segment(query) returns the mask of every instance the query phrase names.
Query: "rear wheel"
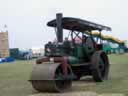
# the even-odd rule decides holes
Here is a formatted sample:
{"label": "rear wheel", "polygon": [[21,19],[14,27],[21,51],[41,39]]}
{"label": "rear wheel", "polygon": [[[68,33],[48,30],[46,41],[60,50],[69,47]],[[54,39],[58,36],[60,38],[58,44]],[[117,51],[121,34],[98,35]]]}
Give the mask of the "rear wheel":
{"label": "rear wheel", "polygon": [[102,82],[102,81],[107,79],[108,78],[109,68],[109,63],[108,58],[106,54],[107,53],[105,53],[101,51],[97,51],[92,55],[91,64],[91,71],[93,78],[96,82]]}

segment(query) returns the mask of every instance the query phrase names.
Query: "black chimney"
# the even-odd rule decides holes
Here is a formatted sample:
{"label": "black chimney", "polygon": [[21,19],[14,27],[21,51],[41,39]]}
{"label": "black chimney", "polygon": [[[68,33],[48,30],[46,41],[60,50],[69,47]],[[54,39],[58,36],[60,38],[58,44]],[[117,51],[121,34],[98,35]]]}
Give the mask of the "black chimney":
{"label": "black chimney", "polygon": [[62,22],[62,13],[57,13],[56,16],[56,22],[57,26],[56,24],[57,28],[57,41],[59,42],[63,42],[63,35]]}

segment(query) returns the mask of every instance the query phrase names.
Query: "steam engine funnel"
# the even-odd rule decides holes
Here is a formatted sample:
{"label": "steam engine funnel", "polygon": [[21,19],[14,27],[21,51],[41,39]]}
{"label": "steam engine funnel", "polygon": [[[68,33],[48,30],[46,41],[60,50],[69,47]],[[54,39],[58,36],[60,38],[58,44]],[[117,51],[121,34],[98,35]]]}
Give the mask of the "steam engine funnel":
{"label": "steam engine funnel", "polygon": [[57,41],[59,42],[63,42],[63,35],[62,22],[62,13],[57,13],[56,16],[56,22],[57,26],[56,24],[57,30]]}

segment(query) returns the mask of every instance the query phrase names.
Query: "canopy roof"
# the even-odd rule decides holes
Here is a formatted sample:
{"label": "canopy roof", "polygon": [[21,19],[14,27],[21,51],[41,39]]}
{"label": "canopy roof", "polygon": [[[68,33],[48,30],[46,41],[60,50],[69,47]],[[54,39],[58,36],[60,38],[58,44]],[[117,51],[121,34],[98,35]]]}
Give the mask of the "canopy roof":
{"label": "canopy roof", "polygon": [[[62,20],[62,27],[65,29],[76,31],[82,32],[96,30],[103,31],[101,30],[111,31],[111,28],[103,25],[98,24],[88,21],[76,18],[68,17],[63,17]],[[56,27],[56,19],[53,20],[48,22],[47,25],[51,27]]]}

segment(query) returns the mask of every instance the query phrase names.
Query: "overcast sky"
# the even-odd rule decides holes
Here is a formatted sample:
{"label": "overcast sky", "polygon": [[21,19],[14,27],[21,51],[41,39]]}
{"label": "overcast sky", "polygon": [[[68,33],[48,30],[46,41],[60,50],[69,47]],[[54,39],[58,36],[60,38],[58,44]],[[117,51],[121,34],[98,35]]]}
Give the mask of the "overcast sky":
{"label": "overcast sky", "polygon": [[126,0],[0,0],[0,29],[3,30],[4,23],[5,24],[7,24],[8,28],[9,35],[9,39],[10,47],[12,48],[16,47],[23,48],[30,48],[34,46],[40,46],[44,44],[48,41],[54,39],[54,32],[53,28],[46,27],[46,23],[50,20],[55,18],[57,12],[62,12],[64,17],[65,16],[76,17],[95,22],[101,24],[107,25],[111,27],[112,27],[112,32],[103,33],[105,34],[112,35],[119,38],[123,40],[128,40],[128,10],[128,5],[127,7],[128,1]]}

